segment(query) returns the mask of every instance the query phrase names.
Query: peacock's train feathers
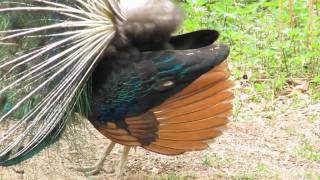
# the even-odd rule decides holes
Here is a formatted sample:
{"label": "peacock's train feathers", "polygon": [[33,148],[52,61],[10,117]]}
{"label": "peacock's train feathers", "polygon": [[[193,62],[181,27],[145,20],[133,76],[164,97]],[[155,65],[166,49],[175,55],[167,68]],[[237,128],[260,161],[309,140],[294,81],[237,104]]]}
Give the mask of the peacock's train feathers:
{"label": "peacock's train feathers", "polygon": [[[148,42],[156,44],[169,38],[180,22],[181,16],[179,9],[169,0],[149,0],[146,6],[138,6],[139,3],[146,3],[145,0],[58,0],[54,1],[44,0],[0,0],[0,105],[0,127],[6,126],[5,130],[0,128],[0,164],[10,164],[15,158],[23,156],[28,157],[30,151],[40,149],[47,144],[46,138],[53,139],[58,136],[72,113],[75,106],[79,107],[79,97],[83,96],[83,90],[89,80],[91,73],[101,58],[107,53],[113,53],[119,50],[124,49],[133,44],[139,48],[138,42],[142,42],[141,49],[143,49],[143,42]],[[163,35],[154,39],[154,33],[159,33]],[[134,38],[138,41],[129,41]]]}

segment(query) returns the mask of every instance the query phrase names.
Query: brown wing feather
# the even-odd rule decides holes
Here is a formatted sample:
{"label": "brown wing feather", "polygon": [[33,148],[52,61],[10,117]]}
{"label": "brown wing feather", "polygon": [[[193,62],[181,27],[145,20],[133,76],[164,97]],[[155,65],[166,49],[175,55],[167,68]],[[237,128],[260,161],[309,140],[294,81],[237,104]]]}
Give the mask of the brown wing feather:
{"label": "brown wing feather", "polygon": [[123,129],[117,128],[115,124],[113,123],[109,123],[105,126],[95,126],[99,132],[101,132],[104,136],[108,137],[111,141],[121,144],[131,146],[140,146],[142,145],[136,137],[129,135],[129,132]]}
{"label": "brown wing feather", "polygon": [[217,93],[230,88],[233,84],[233,82],[229,81],[220,81],[212,86],[212,87],[208,89],[198,93],[182,99],[169,101],[165,101],[163,104],[156,108],[155,107],[155,111],[163,111],[169,109],[185,106],[201,100],[203,100]]}
{"label": "brown wing feather", "polygon": [[203,90],[209,87],[213,84],[217,82],[222,81],[229,78],[230,74],[229,70],[227,68],[227,63],[223,63],[212,69],[212,70],[201,76],[195,81],[191,83],[188,87],[184,89],[172,97],[167,100],[167,102],[188,96]]}
{"label": "brown wing feather", "polygon": [[151,151],[163,154],[171,154],[170,150],[175,149],[182,150],[185,152],[195,150],[201,150],[208,147],[208,141],[220,135],[221,135],[221,129],[228,123],[228,118],[232,113],[232,105],[230,101],[234,98],[233,93],[229,90],[234,83],[228,80],[230,74],[227,68],[227,64],[223,63],[199,78],[189,86],[159,106],[152,109],[159,123],[158,139],[145,148]]}
{"label": "brown wing feather", "polygon": [[163,132],[159,133],[159,139],[169,140],[182,141],[186,140],[187,141],[199,141],[211,139],[212,137],[216,137],[220,135],[222,133],[214,128],[208,128],[210,129],[206,129],[197,131],[185,132],[181,133],[167,132]]}
{"label": "brown wing feather", "polygon": [[159,132],[187,132],[205,129],[221,126],[227,124],[228,120],[226,118],[222,118],[212,117],[211,118],[207,118],[202,120],[198,120],[184,123],[176,124],[165,124],[161,126],[160,127]]}
{"label": "brown wing feather", "polygon": [[218,93],[217,94],[206,99],[201,101],[195,102],[189,105],[180,107],[174,108],[164,111],[155,112],[157,116],[159,116],[160,120],[162,118],[177,116],[185,114],[202,110],[207,108],[211,106],[215,106],[217,103],[230,100],[233,98],[233,93],[231,92],[226,91]]}
{"label": "brown wing feather", "polygon": [[157,139],[156,141],[151,144],[154,144],[163,147],[165,147],[179,150],[190,151],[202,150],[208,148],[208,144],[205,143],[200,141],[185,141],[187,140],[179,141],[169,140]]}
{"label": "brown wing feather", "polygon": [[222,63],[207,73],[203,75],[187,87],[158,106],[141,116],[126,118],[127,129],[118,129],[115,124],[111,123],[103,127],[97,129],[114,142],[126,145],[135,146],[141,146],[146,149],[158,153],[168,155],[177,155],[189,151],[206,149],[208,146],[208,141],[220,135],[222,129],[227,123],[232,111],[232,106],[230,101],[233,97],[233,93],[229,91],[233,84],[228,78],[230,75],[226,63]]}
{"label": "brown wing feather", "polygon": [[188,88],[186,88],[181,91],[174,96],[168,99],[168,102],[174,100],[185,97],[185,96],[189,96],[203,90],[207,88],[211,85],[222,80],[226,79],[229,75],[229,73],[221,72],[213,72],[215,73],[206,74],[202,76],[196,81],[195,81],[188,86]]}
{"label": "brown wing feather", "polygon": [[150,151],[158,153],[165,155],[177,155],[185,153],[185,150],[181,150],[170,148],[159,146],[155,144],[151,144],[147,146],[142,147]]}
{"label": "brown wing feather", "polygon": [[208,118],[219,115],[219,114],[233,110],[232,109],[232,105],[229,103],[219,103],[221,104],[214,105],[210,107],[202,107],[204,108],[199,110],[197,109],[183,112],[181,111],[177,111],[176,113],[172,112],[171,114],[159,115],[159,119],[158,120],[162,123],[181,123],[186,122],[195,121],[199,119],[203,119]]}

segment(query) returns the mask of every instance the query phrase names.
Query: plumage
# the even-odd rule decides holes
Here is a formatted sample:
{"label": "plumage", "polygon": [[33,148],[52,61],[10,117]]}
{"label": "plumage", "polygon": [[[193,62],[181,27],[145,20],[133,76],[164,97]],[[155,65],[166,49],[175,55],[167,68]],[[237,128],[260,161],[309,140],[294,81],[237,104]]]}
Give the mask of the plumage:
{"label": "plumage", "polygon": [[[169,41],[176,50],[147,51],[127,56],[120,55],[120,60],[114,62],[124,62],[126,57],[135,62],[132,66],[127,64],[121,71],[116,70],[115,75],[109,75],[107,79],[101,80],[101,73],[95,77],[99,79],[99,83],[92,83],[98,85],[93,91],[93,105],[92,114],[88,118],[101,133],[115,142],[128,146],[139,146],[154,152],[167,155],[175,155],[182,154],[188,151],[202,150],[208,148],[208,141],[220,135],[222,127],[227,124],[232,111],[232,106],[230,102],[233,98],[233,94],[230,89],[234,83],[228,80],[230,73],[224,60],[228,57],[229,50],[226,46],[211,44],[217,39],[217,31],[203,30],[174,37]],[[106,95],[105,91],[112,92]],[[111,129],[116,131],[110,133]]]}
{"label": "plumage", "polygon": [[[233,84],[228,79],[230,75],[226,60],[229,54],[229,47],[216,44],[219,33],[213,30],[202,30],[175,36],[171,36],[182,20],[181,9],[170,0],[135,0],[136,4],[129,0],[118,1],[114,0],[76,0],[78,6],[35,0],[35,2],[48,6],[5,8],[0,7],[0,12],[14,11],[46,11],[60,13],[59,17],[55,16],[55,24],[42,27],[46,30],[58,29],[60,33],[52,33],[53,42],[47,42],[47,46],[36,49],[29,54],[25,53],[15,59],[0,61],[0,71],[11,64],[14,68],[24,64],[27,68],[19,73],[5,72],[4,85],[0,90],[0,124],[5,118],[17,118],[17,123],[0,135],[0,165],[11,165],[31,157],[46,146],[58,139],[72,113],[76,112],[84,114],[97,130],[112,141],[103,156],[109,155],[115,143],[125,145],[124,152],[128,153],[132,146],[138,146],[157,153],[168,155],[178,155],[190,151],[202,150],[208,148],[208,141],[222,134],[220,129],[227,124],[232,111],[231,101],[234,95],[230,90]],[[2,41],[42,31],[41,27],[14,31],[4,31],[10,34],[0,39]],[[15,87],[21,95],[12,101],[4,93]],[[97,173],[105,160],[105,156],[92,168],[83,169],[91,173]],[[29,108],[20,116],[16,117],[15,112],[23,107],[24,102],[31,103]],[[119,167],[121,172],[128,154],[123,153]],[[78,31],[73,28],[85,27]],[[40,82],[35,82],[38,77]],[[45,54],[49,57],[41,57]],[[7,104],[13,102],[12,106]]]}

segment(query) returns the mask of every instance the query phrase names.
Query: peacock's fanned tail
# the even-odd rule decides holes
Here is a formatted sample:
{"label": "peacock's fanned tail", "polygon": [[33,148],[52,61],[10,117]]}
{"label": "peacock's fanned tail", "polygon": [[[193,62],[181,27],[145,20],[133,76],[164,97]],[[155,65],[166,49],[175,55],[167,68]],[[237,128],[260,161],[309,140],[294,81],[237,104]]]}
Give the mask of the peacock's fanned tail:
{"label": "peacock's fanned tail", "polygon": [[[117,0],[75,0],[70,3],[60,0],[56,2],[45,0],[16,1],[9,0],[0,2],[0,20],[1,24],[0,37],[0,51],[6,53],[0,54],[0,165],[26,154],[42,143],[45,138],[61,131],[73,109],[80,93],[100,57],[115,35],[116,30],[114,22],[115,19],[124,20]],[[15,22],[6,23],[7,17],[19,16]]]}

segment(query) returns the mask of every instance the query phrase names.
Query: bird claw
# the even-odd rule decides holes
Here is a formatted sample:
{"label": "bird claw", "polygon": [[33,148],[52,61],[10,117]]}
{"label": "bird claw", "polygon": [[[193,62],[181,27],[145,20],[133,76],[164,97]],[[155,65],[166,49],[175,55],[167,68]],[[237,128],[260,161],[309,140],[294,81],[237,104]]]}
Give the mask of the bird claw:
{"label": "bird claw", "polygon": [[108,173],[113,173],[116,171],[113,169],[108,170],[110,171],[105,170],[101,165],[95,165],[91,167],[79,168],[74,168],[75,170],[83,173],[88,176],[92,176],[98,174],[102,171],[105,171],[103,172],[110,174]]}
{"label": "bird claw", "polygon": [[80,168],[72,168],[75,169],[77,171],[85,173],[85,175],[90,176],[95,175],[103,171],[107,173],[112,173],[115,171],[112,169],[109,171],[105,171],[107,170],[103,169],[103,166],[107,156],[108,156],[113,148],[114,148],[115,144],[114,142],[111,142],[105,151],[95,165],[90,167]]}
{"label": "bird claw", "polygon": [[[111,170],[107,171],[104,169],[103,168],[104,163],[106,159],[106,156],[109,155],[115,144],[113,141],[108,147],[96,164],[93,166],[92,167],[78,168],[71,167],[71,168],[76,170],[77,171],[85,173],[86,176],[90,176],[95,175],[103,171],[107,173],[113,173],[116,171],[113,169],[109,169]],[[122,154],[121,161],[120,161],[118,166],[117,171],[115,174],[117,179],[118,179],[122,176],[124,167],[128,157],[129,152],[131,147],[129,146],[124,146],[124,148],[121,154]]]}
{"label": "bird claw", "polygon": [[92,176],[98,174],[105,169],[101,168],[99,168],[89,167],[91,168],[87,167],[89,168],[82,168],[84,169],[80,168],[76,169],[77,171],[82,172],[87,176]]}

